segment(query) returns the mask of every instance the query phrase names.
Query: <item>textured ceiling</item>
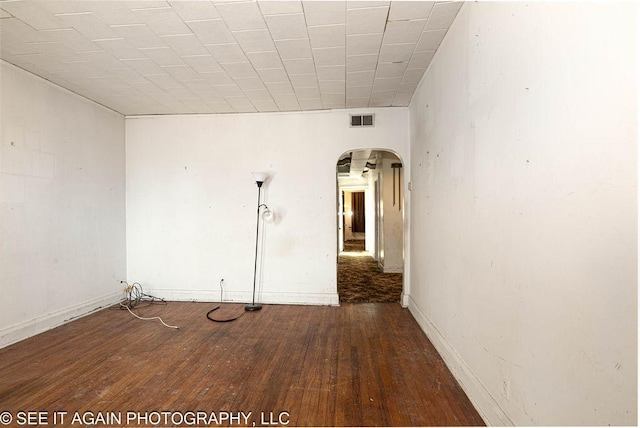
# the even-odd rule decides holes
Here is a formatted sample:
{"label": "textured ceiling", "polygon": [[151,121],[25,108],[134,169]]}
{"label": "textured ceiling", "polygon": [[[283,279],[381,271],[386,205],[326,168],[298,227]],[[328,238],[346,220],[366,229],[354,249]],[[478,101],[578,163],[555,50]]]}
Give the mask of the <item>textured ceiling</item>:
{"label": "textured ceiling", "polygon": [[161,0],[117,1],[0,0],[0,55],[2,59],[125,115],[294,111],[392,106],[407,106],[430,61],[461,6],[461,2],[394,1],[253,1]]}

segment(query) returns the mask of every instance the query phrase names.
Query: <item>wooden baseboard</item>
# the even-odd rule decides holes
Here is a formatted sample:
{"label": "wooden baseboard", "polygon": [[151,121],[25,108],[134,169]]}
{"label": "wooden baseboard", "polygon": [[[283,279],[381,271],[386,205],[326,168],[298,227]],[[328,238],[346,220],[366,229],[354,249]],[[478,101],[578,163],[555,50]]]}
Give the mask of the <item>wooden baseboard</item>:
{"label": "wooden baseboard", "polygon": [[445,362],[447,366],[454,376],[482,418],[488,426],[514,426],[514,424],[508,416],[458,353],[454,347],[449,343],[445,337],[437,328],[430,319],[421,309],[409,295],[408,308],[420,326]]}
{"label": "wooden baseboard", "polygon": [[28,321],[0,329],[0,348],[2,348],[30,337],[51,329],[68,322],[114,304],[121,300],[123,296],[121,291],[84,302],[40,316]]}
{"label": "wooden baseboard", "polygon": [[[259,292],[256,296],[256,301],[265,304],[280,304],[334,306],[339,305],[339,298],[337,293],[298,293],[276,292]],[[171,301],[219,302],[222,298],[219,290],[210,291],[202,290],[151,289],[145,291],[145,292],[156,297]],[[253,301],[251,292],[225,292],[222,297],[223,302],[230,302],[245,303]]]}

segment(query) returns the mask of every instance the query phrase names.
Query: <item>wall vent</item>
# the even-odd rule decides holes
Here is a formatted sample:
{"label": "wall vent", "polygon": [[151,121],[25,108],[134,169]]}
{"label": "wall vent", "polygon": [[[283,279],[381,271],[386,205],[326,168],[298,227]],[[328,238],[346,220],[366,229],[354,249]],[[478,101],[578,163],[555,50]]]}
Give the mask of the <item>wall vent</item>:
{"label": "wall vent", "polygon": [[350,127],[374,127],[374,115],[372,114],[357,115],[351,114],[350,117]]}

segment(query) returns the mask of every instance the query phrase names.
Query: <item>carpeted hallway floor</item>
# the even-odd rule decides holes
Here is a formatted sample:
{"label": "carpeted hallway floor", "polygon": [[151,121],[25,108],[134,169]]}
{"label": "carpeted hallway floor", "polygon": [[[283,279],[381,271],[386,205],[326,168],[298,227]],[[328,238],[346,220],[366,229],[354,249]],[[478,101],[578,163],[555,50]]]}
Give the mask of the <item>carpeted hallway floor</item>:
{"label": "carpeted hallway floor", "polygon": [[364,251],[364,240],[345,241],[344,251],[339,255],[337,284],[340,302],[351,303],[372,303],[399,302],[402,290],[402,273],[384,273],[379,270],[377,262]]}

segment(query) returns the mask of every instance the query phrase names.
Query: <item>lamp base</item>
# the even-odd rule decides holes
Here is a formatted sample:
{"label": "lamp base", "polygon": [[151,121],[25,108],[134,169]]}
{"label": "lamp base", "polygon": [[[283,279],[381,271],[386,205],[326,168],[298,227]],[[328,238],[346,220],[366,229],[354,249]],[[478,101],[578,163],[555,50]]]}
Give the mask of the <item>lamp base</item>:
{"label": "lamp base", "polygon": [[245,311],[257,311],[262,309],[262,305],[260,304],[253,304],[249,305],[246,305],[245,307]]}

